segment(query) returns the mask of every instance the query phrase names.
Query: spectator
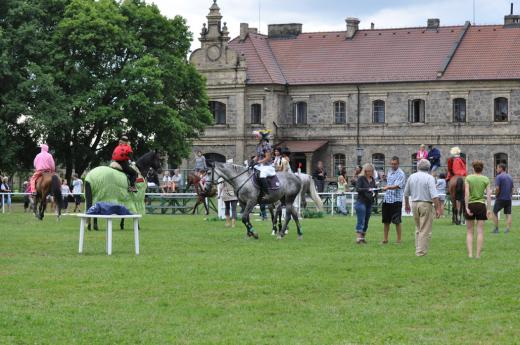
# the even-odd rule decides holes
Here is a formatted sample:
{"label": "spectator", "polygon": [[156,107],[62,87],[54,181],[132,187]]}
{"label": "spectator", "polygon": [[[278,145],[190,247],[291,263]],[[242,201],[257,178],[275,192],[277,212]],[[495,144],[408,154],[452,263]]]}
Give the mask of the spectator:
{"label": "spectator", "polygon": [[366,240],[365,238],[368,227],[374,197],[377,191],[375,181],[373,177],[374,167],[368,163],[364,165],[356,183],[356,190],[358,194],[355,206],[357,221],[356,227],[357,239],[357,244],[366,244]]}
{"label": "spectator", "polygon": [[10,194],[12,191],[10,187],[8,182],[9,178],[5,176],[1,178],[0,189],[0,193],[6,193],[8,194],[3,194],[1,198],[2,199],[2,203],[5,203],[7,206],[9,212],[11,209],[11,194]]}
{"label": "spectator", "polygon": [[286,147],[285,147],[281,149],[282,157],[283,157],[282,164],[284,165],[284,169],[283,171],[289,172],[293,172],[291,167],[290,164],[290,150]]}
{"label": "spectator", "polygon": [[357,180],[362,170],[362,167],[359,165],[358,164],[355,168],[354,174],[350,180],[350,184],[352,192],[353,191],[355,191]]}
{"label": "spectator", "polygon": [[417,164],[418,171],[410,176],[406,184],[404,192],[405,200],[405,210],[408,214],[412,210],[410,206],[410,198],[412,199],[413,213],[416,229],[416,256],[425,256],[428,251],[429,243],[431,239],[434,214],[432,203],[435,205],[435,215],[438,219],[442,215],[443,209],[440,203],[435,184],[435,179],[428,173],[431,167],[428,160],[422,159]]}
{"label": "spectator", "polygon": [[68,185],[68,181],[65,179],[63,179],[62,182],[61,190],[62,196],[62,208],[63,212],[67,212],[68,204],[68,200],[69,196],[71,193],[70,188]]}
{"label": "spectator", "polygon": [[439,150],[432,144],[428,146],[429,151],[427,155],[429,162],[430,160],[431,167],[431,171],[434,172],[440,167],[441,163],[441,154]]}
{"label": "spectator", "polygon": [[337,202],[338,212],[343,215],[347,215],[348,213],[346,207],[346,195],[345,195],[347,184],[348,186],[346,175],[346,170],[342,168],[338,177],[337,200]]}
{"label": "spectator", "polygon": [[401,245],[401,238],[402,230],[401,221],[403,193],[406,179],[404,172],[399,167],[399,158],[395,156],[391,160],[391,169],[388,170],[387,176],[387,185],[383,189],[385,193],[382,206],[382,221],[384,225],[384,238],[381,244],[387,244],[390,228],[390,223],[395,224],[396,228],[397,238],[396,243]]}
{"label": "spectator", "polygon": [[219,197],[224,201],[225,205],[226,227],[230,227],[234,228],[236,224],[237,214],[237,202],[238,200],[236,196],[233,188],[228,182],[224,182],[222,187],[220,191]]}
{"label": "spectator", "polygon": [[[465,180],[465,213],[467,228],[467,233],[466,240],[468,257],[473,258],[473,245],[474,227],[475,219],[477,222],[477,237],[476,258],[480,258],[484,240],[484,224],[488,217],[491,217],[491,191],[489,178],[481,174],[483,170],[483,165],[482,161],[476,160],[471,163],[475,174],[467,176]],[[484,198],[484,193],[486,196],[486,201]]]}
{"label": "spectator", "polygon": [[184,184],[183,177],[180,170],[178,168],[174,170],[174,174],[172,177],[172,182],[173,192],[177,192],[183,188],[184,188]]}
{"label": "spectator", "polygon": [[162,192],[164,193],[168,193],[172,192],[172,179],[168,170],[167,169],[164,173],[162,180],[161,187]]}
{"label": "spectator", "polygon": [[25,194],[23,199],[24,201],[24,212],[27,212],[30,206],[32,209],[32,204],[30,196],[31,191],[30,190],[30,186],[29,181],[25,181],[23,184],[22,189]]}
{"label": "spectator", "polygon": [[195,166],[194,170],[197,172],[199,172],[207,169],[206,160],[201,151],[197,151],[195,161]]}
{"label": "spectator", "polygon": [[284,167],[283,166],[283,158],[281,154],[281,150],[279,147],[275,147],[273,151],[274,153],[274,157],[273,164],[276,172],[280,172],[283,171]]}
{"label": "spectator", "polygon": [[506,165],[502,163],[497,165],[496,170],[497,174],[495,182],[495,202],[493,210],[494,215],[493,220],[495,227],[492,233],[499,234],[499,223],[498,214],[503,208],[506,218],[506,228],[504,233],[509,233],[512,225],[512,198],[513,190],[514,186],[512,177],[506,172]]}
{"label": "spectator", "polygon": [[444,173],[440,173],[438,178],[436,182],[436,187],[440,202],[441,202],[441,206],[444,207],[445,202],[446,198],[446,190],[447,186],[446,181],[446,176]]}
{"label": "spectator", "polygon": [[83,192],[83,181],[79,178],[77,174],[73,174],[73,190],[72,192],[74,196],[75,206],[73,212],[77,212],[80,208],[80,206],[82,199],[81,195]]}
{"label": "spectator", "polygon": [[315,182],[318,193],[323,193],[325,184],[325,180],[327,176],[327,173],[324,168],[323,163],[322,161],[318,161],[316,170],[314,172],[313,177],[315,180]]}
{"label": "spectator", "polygon": [[417,162],[418,161],[420,161],[422,159],[428,159],[428,152],[426,151],[425,146],[424,144],[421,144],[419,149],[416,155]]}

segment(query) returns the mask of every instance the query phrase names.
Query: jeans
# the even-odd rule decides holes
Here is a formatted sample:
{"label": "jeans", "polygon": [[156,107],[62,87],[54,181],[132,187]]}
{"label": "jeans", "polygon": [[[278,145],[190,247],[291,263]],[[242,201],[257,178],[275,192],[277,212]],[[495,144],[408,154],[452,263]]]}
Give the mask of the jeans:
{"label": "jeans", "polygon": [[370,217],[371,216],[372,204],[366,204],[362,202],[356,200],[355,207],[357,219],[356,230],[357,233],[366,233],[367,230]]}
{"label": "jeans", "polygon": [[337,197],[337,207],[340,213],[347,214],[346,205],[346,195],[344,194],[338,194]]}

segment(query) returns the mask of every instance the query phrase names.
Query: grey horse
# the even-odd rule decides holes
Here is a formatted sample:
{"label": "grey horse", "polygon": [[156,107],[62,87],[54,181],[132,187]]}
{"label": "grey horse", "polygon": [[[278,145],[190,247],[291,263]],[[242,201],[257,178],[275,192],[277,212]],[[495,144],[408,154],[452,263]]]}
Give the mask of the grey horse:
{"label": "grey horse", "polygon": [[[209,191],[212,187],[220,178],[232,185],[234,189],[240,204],[243,208],[242,221],[246,227],[248,237],[252,237],[258,240],[258,234],[254,231],[253,226],[250,221],[250,214],[255,206],[261,202],[270,205],[270,211],[274,210],[274,205],[278,200],[286,204],[286,212],[293,217],[286,217],[284,225],[282,229],[278,234],[279,239],[283,238],[290,218],[293,218],[296,224],[298,233],[298,239],[302,238],[301,226],[298,217],[297,211],[293,207],[293,203],[302,188],[302,182],[295,174],[284,172],[276,173],[280,183],[280,188],[270,192],[268,196],[260,199],[260,190],[254,185],[255,172],[250,168],[233,164],[216,162],[209,162],[211,168],[207,177],[206,189]],[[272,213],[272,219],[274,223],[274,217]]]}

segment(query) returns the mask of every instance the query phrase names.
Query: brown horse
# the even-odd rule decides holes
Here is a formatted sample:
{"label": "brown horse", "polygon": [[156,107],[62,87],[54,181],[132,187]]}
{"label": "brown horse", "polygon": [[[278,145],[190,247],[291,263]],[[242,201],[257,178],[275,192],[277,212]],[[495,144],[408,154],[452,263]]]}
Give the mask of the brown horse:
{"label": "brown horse", "polygon": [[465,187],[464,183],[465,179],[463,176],[453,176],[448,183],[448,191],[452,205],[452,220],[457,226],[464,222],[463,212],[465,192]]}
{"label": "brown horse", "polygon": [[197,195],[197,199],[195,204],[193,208],[192,214],[195,214],[200,204],[203,204],[206,212],[205,214],[209,216],[209,209],[207,204],[205,201],[206,198],[213,197],[216,195],[217,191],[215,187],[212,188],[211,191],[207,192],[204,189],[200,188],[200,177],[198,173],[193,171],[188,174],[187,180],[187,184],[184,192],[188,192],[190,187],[193,186],[195,194]]}
{"label": "brown horse", "polygon": [[54,199],[54,203],[56,204],[57,214],[58,219],[60,218],[61,214],[62,205],[61,180],[56,174],[52,173],[43,173],[41,177],[37,180],[36,185],[36,195],[34,203],[34,211],[35,215],[39,220],[43,220],[45,211],[47,204],[47,196],[51,194]]}

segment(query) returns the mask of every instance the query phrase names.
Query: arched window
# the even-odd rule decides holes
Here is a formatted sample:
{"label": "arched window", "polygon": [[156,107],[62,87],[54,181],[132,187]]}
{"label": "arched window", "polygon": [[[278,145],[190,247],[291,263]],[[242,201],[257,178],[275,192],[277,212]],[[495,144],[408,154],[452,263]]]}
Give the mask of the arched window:
{"label": "arched window", "polygon": [[226,158],[222,154],[216,153],[208,153],[204,154],[204,156],[206,159],[206,160],[214,162],[220,162],[224,163],[226,162]]}
{"label": "arched window", "polygon": [[335,154],[333,157],[333,168],[334,176],[338,176],[340,171],[340,164],[342,167],[346,167],[346,156],[343,154]]}
{"label": "arched window", "polygon": [[424,123],[425,121],[425,101],[421,99],[415,99],[409,101],[409,122],[412,123]]}
{"label": "arched window", "polygon": [[494,121],[497,122],[507,122],[508,120],[508,99],[503,97],[499,97],[494,99]]}
{"label": "arched window", "polygon": [[252,104],[251,107],[251,124],[261,124],[261,104]]}
{"label": "arched window", "polygon": [[385,155],[380,153],[376,153],[372,155],[372,163],[374,167],[378,172],[383,171],[384,173],[385,169]]}
{"label": "arched window", "polygon": [[453,100],[453,122],[457,123],[461,123],[466,122],[466,100],[463,98],[457,98]]}
{"label": "arched window", "polygon": [[346,103],[342,101],[336,101],[338,102],[334,102],[334,110],[335,124],[342,124],[346,123]]}
{"label": "arched window", "polygon": [[375,100],[377,101],[373,101],[372,105],[373,107],[373,123],[385,123],[385,102],[381,100]]}
{"label": "arched window", "polygon": [[417,172],[417,153],[413,153],[411,156],[412,171],[413,173]]}
{"label": "arched window", "polygon": [[307,103],[302,101],[293,104],[293,123],[296,124],[307,124]]}
{"label": "arched window", "polygon": [[209,107],[210,111],[213,115],[215,125],[216,124],[226,124],[226,104],[216,101],[210,101],[209,103]]}
{"label": "arched window", "polygon": [[505,164],[506,168],[506,172],[507,171],[508,165],[508,155],[504,153],[496,153],[494,156],[494,165],[493,169],[495,172],[495,176],[496,174],[496,166],[500,164]]}

